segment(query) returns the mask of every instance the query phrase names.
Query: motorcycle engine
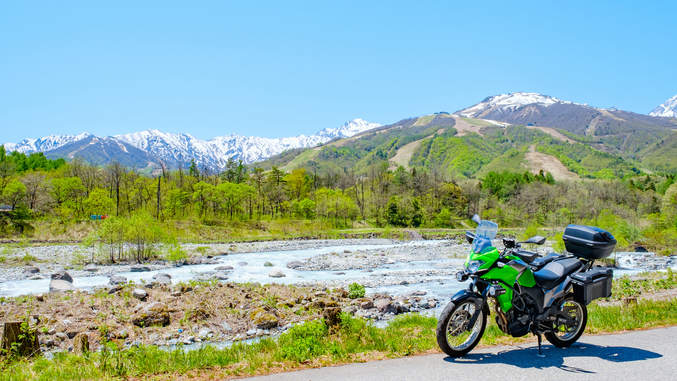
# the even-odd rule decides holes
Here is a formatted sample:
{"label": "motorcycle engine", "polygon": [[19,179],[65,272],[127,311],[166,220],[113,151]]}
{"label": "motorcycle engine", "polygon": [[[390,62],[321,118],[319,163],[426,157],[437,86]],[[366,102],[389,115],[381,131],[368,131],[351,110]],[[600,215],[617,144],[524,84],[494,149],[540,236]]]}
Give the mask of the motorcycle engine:
{"label": "motorcycle engine", "polygon": [[528,333],[530,325],[530,315],[528,310],[522,299],[518,297],[513,297],[513,306],[508,313],[503,313],[495,304],[496,317],[496,321],[501,331],[514,337],[520,337],[525,335]]}

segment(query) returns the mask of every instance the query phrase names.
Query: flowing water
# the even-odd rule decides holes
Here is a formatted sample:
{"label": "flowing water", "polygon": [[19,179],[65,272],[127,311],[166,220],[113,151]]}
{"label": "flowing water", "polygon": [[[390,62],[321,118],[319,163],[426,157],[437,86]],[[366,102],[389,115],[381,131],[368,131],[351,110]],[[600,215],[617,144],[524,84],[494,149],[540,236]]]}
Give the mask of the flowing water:
{"label": "flowing water", "polygon": [[[440,265],[462,267],[463,259],[454,258],[423,261],[400,262],[373,267],[373,272],[365,273],[362,269],[344,270],[301,271],[287,268],[286,263],[290,261],[301,260],[324,254],[347,250],[354,252],[408,246],[420,246],[435,245],[443,241],[418,241],[406,243],[383,245],[356,245],[334,246],[300,250],[234,254],[218,257],[219,264],[206,264],[175,267],[149,272],[126,272],[116,273],[136,283],[151,282],[154,274],[161,273],[171,274],[173,283],[191,280],[205,273],[213,272],[218,266],[232,266],[233,270],[224,271],[229,277],[228,281],[289,284],[306,284],[316,282],[326,282],[382,276],[386,273],[399,272],[406,276],[408,271],[440,269]],[[367,289],[368,292],[386,292],[393,295],[398,295],[416,291],[426,291],[426,296],[442,300],[447,299],[458,291],[467,287],[467,283],[459,283],[453,275],[436,275],[431,277],[434,281],[424,283],[402,284],[382,286]],[[617,253],[617,262],[621,267],[614,270],[614,275],[618,276],[656,269],[655,257],[654,253]],[[48,292],[50,279],[42,280],[19,280],[0,283],[0,296],[15,296]],[[73,283],[76,288],[88,290],[109,285],[109,275],[96,275],[85,277],[75,277]],[[281,270],[286,276],[281,278],[270,278],[269,273],[275,270]],[[677,269],[677,265],[668,261],[668,266]],[[263,266],[267,262],[273,263],[272,267]]]}

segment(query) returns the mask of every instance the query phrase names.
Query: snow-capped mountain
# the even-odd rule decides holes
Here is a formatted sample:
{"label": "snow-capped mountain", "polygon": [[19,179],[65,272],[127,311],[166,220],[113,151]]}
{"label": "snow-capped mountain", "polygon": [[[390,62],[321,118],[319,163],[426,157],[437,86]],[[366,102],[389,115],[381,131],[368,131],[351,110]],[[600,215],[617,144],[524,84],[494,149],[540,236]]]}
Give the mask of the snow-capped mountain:
{"label": "snow-capped mountain", "polygon": [[587,104],[579,104],[562,100],[549,96],[536,93],[516,92],[517,93],[502,94],[488,97],[481,102],[470,107],[456,112],[456,114],[466,117],[475,118],[482,118],[484,114],[490,111],[498,111],[508,113],[512,112],[524,106],[534,104],[546,107],[557,104],[563,104],[583,106],[587,106]]}
{"label": "snow-capped mountain", "polygon": [[5,143],[4,146],[7,151],[17,151],[23,153],[43,152],[52,150],[71,143],[85,139],[94,135],[84,132],[78,135],[51,135],[37,139],[28,138],[18,143]]}
{"label": "snow-capped mountain", "polygon": [[677,117],[677,95],[667,101],[654,109],[653,111],[649,113],[650,116],[667,117]]}
{"label": "snow-capped mountain", "polygon": [[[127,144],[153,157],[157,158],[172,167],[180,165],[185,165],[194,159],[198,165],[221,169],[225,166],[228,158],[238,159],[247,164],[262,160],[292,148],[312,147],[328,142],[332,139],[350,137],[362,132],[382,126],[376,123],[370,123],[360,119],[354,119],[337,128],[326,128],[311,136],[300,135],[291,137],[273,139],[238,135],[234,134],[203,140],[198,139],[189,134],[165,133],[158,130],[150,130],[104,138],[108,141],[117,141],[119,146],[123,147]],[[86,133],[78,135],[52,136],[39,139],[27,139],[18,144],[6,143],[5,148],[9,151],[18,150],[25,153],[38,152],[48,152],[64,146],[60,151],[69,150],[69,157],[72,158],[74,149],[70,144],[86,138],[102,138]]]}

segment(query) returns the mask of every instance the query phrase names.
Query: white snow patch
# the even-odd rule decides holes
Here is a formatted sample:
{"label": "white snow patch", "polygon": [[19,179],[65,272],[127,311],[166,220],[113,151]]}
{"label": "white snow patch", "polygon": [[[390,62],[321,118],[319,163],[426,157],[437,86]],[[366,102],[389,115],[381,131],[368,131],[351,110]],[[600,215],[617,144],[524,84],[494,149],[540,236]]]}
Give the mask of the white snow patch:
{"label": "white snow patch", "polygon": [[676,95],[670,99],[654,109],[653,111],[649,113],[650,116],[667,117],[677,117],[677,95]]}

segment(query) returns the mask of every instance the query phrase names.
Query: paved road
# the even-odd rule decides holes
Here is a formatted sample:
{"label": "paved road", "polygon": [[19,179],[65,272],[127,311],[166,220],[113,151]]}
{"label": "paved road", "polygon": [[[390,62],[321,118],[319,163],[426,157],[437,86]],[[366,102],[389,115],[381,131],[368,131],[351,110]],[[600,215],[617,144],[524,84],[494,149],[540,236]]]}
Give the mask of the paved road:
{"label": "paved road", "polygon": [[616,335],[598,336],[584,336],[570,348],[562,349],[549,345],[544,345],[545,358],[536,357],[538,347],[534,344],[506,347],[497,347],[474,351],[462,359],[453,359],[443,355],[422,356],[348,365],[337,367],[313,369],[253,378],[251,380],[269,381],[302,380],[319,381],[338,380],[343,381],[408,380],[448,380],[452,379],[467,380],[612,380],[677,380],[677,327],[640,331]]}

